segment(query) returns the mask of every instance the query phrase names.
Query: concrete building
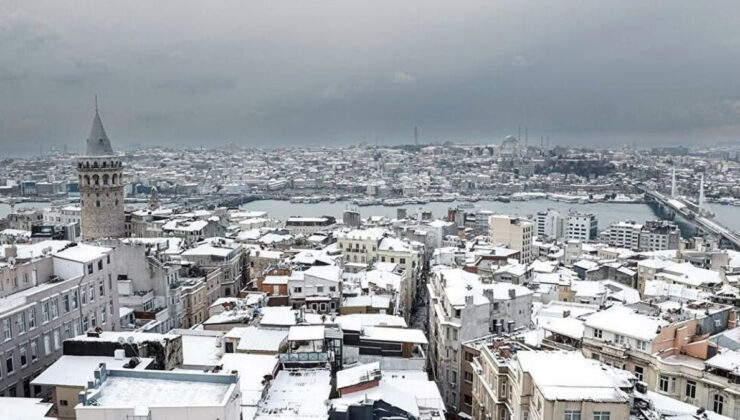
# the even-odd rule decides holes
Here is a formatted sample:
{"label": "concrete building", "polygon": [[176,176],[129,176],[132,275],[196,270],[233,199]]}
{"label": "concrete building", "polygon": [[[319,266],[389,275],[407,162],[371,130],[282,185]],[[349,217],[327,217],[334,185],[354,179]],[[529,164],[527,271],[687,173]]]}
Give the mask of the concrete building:
{"label": "concrete building", "polygon": [[639,235],[639,242],[638,246],[641,251],[651,251],[674,250],[679,249],[681,237],[680,230],[674,222],[660,221],[647,221],[643,227]]}
{"label": "concrete building", "polygon": [[644,225],[631,221],[621,221],[612,223],[604,233],[605,240],[610,245],[622,248],[633,249],[638,249],[639,245],[640,235]]}
{"label": "concrete building", "polygon": [[220,268],[223,274],[222,281],[220,285],[220,297],[237,296],[240,290],[247,285],[249,280],[248,259],[247,249],[241,244],[231,239],[215,237],[206,239],[193,248],[187,250],[182,253],[183,260],[191,261],[204,268]]}
{"label": "concrete building", "polygon": [[565,238],[569,240],[575,239],[583,241],[591,241],[596,239],[598,234],[598,226],[596,216],[591,213],[585,213],[570,211],[567,217],[565,229]]}
{"label": "concrete building", "polygon": [[81,228],[83,240],[94,240],[104,238],[125,237],[124,194],[123,172],[121,160],[114,153],[99,115],[96,102],[95,113],[91,130],[87,140],[87,146],[85,155],[78,158],[77,165],[78,180],[80,188]]}
{"label": "concrete building", "polygon": [[0,324],[3,333],[0,351],[4,359],[0,370],[0,390],[4,395],[32,397],[40,390],[31,388],[31,380],[62,355],[62,341],[91,329],[114,330],[118,328],[118,301],[112,281],[112,249],[87,245],[76,245],[63,241],[47,241],[31,245],[4,248],[0,265],[0,278],[2,282],[0,304]]}
{"label": "concrete building", "polygon": [[437,383],[448,410],[455,413],[461,410],[459,406],[462,375],[460,371],[463,342],[483,337],[493,332],[512,332],[522,327],[529,327],[531,318],[532,292],[526,288],[511,284],[485,284],[481,282],[479,276],[459,269],[436,267],[428,285],[429,305],[429,358],[434,378]]}
{"label": "concrete building", "polygon": [[76,419],[81,420],[107,420],[113,418],[160,420],[170,420],[174,418],[185,418],[193,420],[242,420],[239,377],[235,374],[184,372],[168,372],[147,370],[109,369],[103,364],[93,372],[92,379],[80,394],[78,403],[75,407]]}
{"label": "concrete building", "polygon": [[564,419],[623,420],[646,417],[630,417],[634,399],[635,379],[629,374],[603,365],[596,361],[587,359],[578,352],[520,351],[518,344],[493,343],[480,348],[480,356],[474,359],[473,402],[472,417],[477,420],[494,419],[512,420],[519,419],[558,420]]}
{"label": "concrete building", "polygon": [[564,221],[559,211],[549,208],[545,211],[537,212],[536,218],[537,236],[551,240],[561,239],[564,235]]}
{"label": "concrete building", "polygon": [[489,218],[490,233],[491,241],[497,244],[502,244],[512,249],[520,251],[521,255],[521,263],[526,264],[531,263],[534,257],[533,255],[532,242],[534,234],[534,224],[530,221],[524,218],[501,215],[494,215]]}

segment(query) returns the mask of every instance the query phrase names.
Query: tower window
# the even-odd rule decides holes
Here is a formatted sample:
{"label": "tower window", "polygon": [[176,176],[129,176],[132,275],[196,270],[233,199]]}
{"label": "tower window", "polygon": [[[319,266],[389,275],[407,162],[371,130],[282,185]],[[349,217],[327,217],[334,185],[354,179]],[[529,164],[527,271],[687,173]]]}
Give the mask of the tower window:
{"label": "tower window", "polygon": [[96,207],[100,207],[101,205],[100,201],[96,201]]}

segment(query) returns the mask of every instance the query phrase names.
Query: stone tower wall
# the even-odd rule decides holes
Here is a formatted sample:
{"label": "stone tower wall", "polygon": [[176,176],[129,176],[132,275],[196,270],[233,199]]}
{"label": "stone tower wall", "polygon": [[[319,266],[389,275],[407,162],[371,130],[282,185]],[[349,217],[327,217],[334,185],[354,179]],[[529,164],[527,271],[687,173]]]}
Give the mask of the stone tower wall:
{"label": "stone tower wall", "polygon": [[81,198],[81,228],[83,241],[95,240],[105,238],[125,237],[124,195],[123,191],[122,166],[120,159],[114,156],[90,156],[78,158],[77,167]]}

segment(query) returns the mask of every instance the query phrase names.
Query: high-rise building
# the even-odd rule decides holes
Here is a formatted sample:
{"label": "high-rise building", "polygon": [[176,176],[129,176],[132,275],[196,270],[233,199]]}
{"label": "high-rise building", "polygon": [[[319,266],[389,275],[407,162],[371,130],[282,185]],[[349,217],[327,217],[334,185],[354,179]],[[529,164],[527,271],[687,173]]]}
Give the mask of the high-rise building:
{"label": "high-rise building", "polygon": [[82,240],[86,241],[104,238],[116,238],[125,236],[125,224],[122,167],[121,160],[115,155],[99,115],[96,100],[95,113],[84,156],[78,157],[77,168],[80,191],[81,221]]}
{"label": "high-rise building", "polygon": [[545,211],[541,211],[537,213],[536,218],[537,236],[549,239],[558,239],[562,238],[564,229],[563,218],[557,210],[549,208]]}
{"label": "high-rise building", "polygon": [[521,263],[528,264],[532,262],[533,258],[533,252],[532,241],[534,233],[534,224],[529,220],[518,217],[512,217],[504,215],[495,215],[489,217],[490,235],[492,242],[505,245],[510,248],[521,251]]}
{"label": "high-rise building", "polygon": [[568,213],[566,229],[565,228],[566,239],[576,239],[584,241],[591,241],[596,239],[598,233],[597,226],[597,220],[595,215],[590,213],[583,213],[572,211]]}
{"label": "high-rise building", "polygon": [[609,244],[614,246],[632,249],[638,249],[640,233],[644,225],[631,221],[621,221],[612,223],[605,233],[603,234],[604,238]]}
{"label": "high-rise building", "polygon": [[647,221],[639,234],[639,249],[642,251],[651,251],[674,250],[679,248],[680,240],[680,231],[678,227],[674,222],[658,220],[656,221]]}

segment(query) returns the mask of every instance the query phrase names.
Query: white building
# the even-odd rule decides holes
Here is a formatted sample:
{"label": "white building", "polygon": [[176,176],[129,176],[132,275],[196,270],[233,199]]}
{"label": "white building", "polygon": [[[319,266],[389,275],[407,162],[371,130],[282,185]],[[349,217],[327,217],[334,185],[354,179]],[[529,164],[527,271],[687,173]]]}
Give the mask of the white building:
{"label": "white building", "polygon": [[640,233],[643,227],[642,225],[633,221],[621,221],[612,223],[609,228],[605,232],[605,239],[610,245],[629,249],[636,249],[639,247]]}
{"label": "white building", "polygon": [[564,221],[562,215],[556,209],[548,208],[547,210],[538,212],[536,216],[537,236],[552,240],[561,239],[564,234]]}
{"label": "white building", "polygon": [[568,214],[565,231],[565,239],[576,239],[584,241],[591,241],[596,239],[598,233],[597,229],[597,220],[595,215],[590,213],[583,213],[572,211]]}

